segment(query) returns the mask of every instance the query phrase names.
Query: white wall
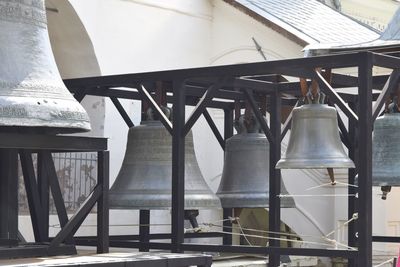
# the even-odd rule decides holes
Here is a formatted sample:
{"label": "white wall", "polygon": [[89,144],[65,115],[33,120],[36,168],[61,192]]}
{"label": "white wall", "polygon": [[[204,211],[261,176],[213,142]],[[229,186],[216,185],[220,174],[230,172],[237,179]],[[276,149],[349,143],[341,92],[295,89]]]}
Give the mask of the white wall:
{"label": "white wall", "polygon": [[212,34],[210,65],[236,64],[238,63],[264,61],[264,59],[256,49],[252,37],[254,37],[261,47],[268,60],[272,60],[288,58],[303,57],[302,47],[286,38],[277,32],[269,28],[223,1],[213,1],[214,7],[214,12]]}
{"label": "white wall", "polygon": [[[103,75],[126,73],[132,73],[207,65],[209,38],[209,29],[211,25],[210,4],[206,1],[196,1],[190,2],[181,0],[171,1],[158,1],[100,0],[78,1],[73,0],[71,2],[82,19],[94,45],[101,71]],[[111,178],[116,177],[125,149],[127,128],[110,101],[106,102],[105,136],[109,137],[109,143],[112,148],[111,153]],[[140,108],[137,102],[129,101],[124,101],[128,114],[132,115],[134,122],[138,123],[140,119]]]}
{"label": "white wall", "polygon": [[[94,45],[102,75],[144,72],[160,70],[195,67],[208,65],[210,38],[210,31],[212,19],[212,7],[208,1],[186,1],[182,0],[166,1],[103,0],[79,1],[71,0],[71,2],[82,19]],[[125,150],[127,127],[110,101],[106,100],[106,111],[104,135],[109,137],[109,142],[111,161],[110,172],[111,184],[117,175],[121,165]],[[127,112],[131,115],[135,125],[140,124],[140,102],[127,100],[122,102]],[[124,212],[125,216],[116,216],[117,211],[111,211],[111,224],[126,224],[126,218],[130,216],[129,223],[133,223],[137,220],[136,211]],[[158,212],[159,217],[151,217],[159,222],[169,222],[169,212]],[[123,229],[113,227],[113,232]],[[163,230],[170,230],[167,226]],[[194,144],[198,146],[197,139]],[[213,215],[219,217],[219,213]]]}

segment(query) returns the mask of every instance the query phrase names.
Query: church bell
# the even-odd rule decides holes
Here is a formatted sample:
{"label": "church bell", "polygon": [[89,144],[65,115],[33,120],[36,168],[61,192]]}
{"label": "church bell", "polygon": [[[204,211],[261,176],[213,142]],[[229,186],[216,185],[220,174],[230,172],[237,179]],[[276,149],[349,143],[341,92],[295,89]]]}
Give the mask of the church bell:
{"label": "church bell", "polygon": [[281,169],[305,169],[312,168],[316,169],[320,168],[355,168],[353,161],[346,155],[341,142],[337,122],[337,113],[335,108],[324,104],[311,103],[294,108],[292,115],[292,119],[291,132],[288,145],[285,156],[277,163],[276,168]]}
{"label": "church bell", "polygon": [[400,186],[400,173],[399,162],[400,158],[399,154],[400,148],[400,140],[398,134],[400,130],[400,113],[387,113],[377,118],[374,124],[373,138],[372,141],[373,145],[372,154],[372,180],[373,186],[381,186],[382,192],[383,192],[382,199],[386,199],[386,195],[390,190],[392,186]]}
{"label": "church bell", "polygon": [[[117,209],[171,209],[172,157],[172,138],[161,122],[154,120],[148,120],[142,121],[141,125],[130,128],[128,135],[127,147],[124,159],[119,173],[109,193],[110,208]],[[185,210],[208,209],[220,208],[220,202],[218,198],[211,190],[206,183],[200,171],[196,158],[193,145],[193,137],[190,131],[185,139]]]}
{"label": "church bell", "polygon": [[41,133],[67,133],[90,131],[89,118],[85,110],[73,97],[63,83],[57,68],[49,40],[44,2],[43,0],[18,1],[6,0],[0,0],[0,56],[1,60],[0,67],[0,127],[2,131],[17,131]]}
{"label": "church bell", "polygon": [[[249,129],[244,126],[242,118],[238,122],[241,126],[237,129],[239,133],[226,140],[225,149],[225,157],[223,170],[221,180],[217,194],[220,199],[223,208],[248,208],[269,207],[269,144],[265,134],[261,133],[261,129],[258,125]],[[281,208],[296,207],[293,198],[281,198]],[[288,194],[282,181],[281,190],[281,194]],[[253,118],[254,123],[257,120]]]}

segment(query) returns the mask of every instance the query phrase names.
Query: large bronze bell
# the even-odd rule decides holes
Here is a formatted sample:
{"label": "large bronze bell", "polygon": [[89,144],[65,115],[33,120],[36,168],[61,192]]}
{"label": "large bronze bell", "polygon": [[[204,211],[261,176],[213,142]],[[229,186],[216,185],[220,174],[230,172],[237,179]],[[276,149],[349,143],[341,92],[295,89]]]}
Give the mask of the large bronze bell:
{"label": "large bronze bell", "polygon": [[[246,208],[269,207],[269,144],[265,134],[261,134],[260,127],[253,127],[250,130],[242,125],[237,129],[239,133],[226,140],[225,151],[225,160],[220,184],[218,189],[217,194],[220,199],[223,208]],[[293,198],[281,198],[281,208],[296,207]],[[281,187],[281,194],[288,194],[282,182]],[[243,123],[239,118],[239,124]]]}
{"label": "large bronze bell", "polygon": [[[117,209],[171,209],[172,158],[172,140],[171,136],[160,121],[151,120],[147,121],[143,121],[141,125],[129,128],[127,147],[124,159],[119,173],[109,192],[110,208]],[[196,158],[193,145],[193,137],[190,131],[185,140],[185,209],[211,209],[220,207],[220,201],[207,185],[200,171]]]}
{"label": "large bronze bell", "polygon": [[305,104],[299,107],[294,108],[292,119],[291,132],[288,145],[285,156],[277,163],[276,168],[281,169],[334,168],[355,168],[354,163],[346,154],[340,139],[337,121],[337,114],[336,109],[325,104],[313,104]]}
{"label": "large bronze bell", "polygon": [[85,110],[73,97],[64,85],[57,68],[52,51],[47,30],[47,25],[44,1],[40,0],[19,1],[7,0],[0,0],[0,56],[1,60],[0,67],[0,126],[2,131],[30,131],[44,133],[67,133],[89,131],[90,127],[89,118]]}
{"label": "large bronze bell", "polygon": [[383,193],[382,198],[385,199],[387,194],[390,190],[391,186],[400,186],[400,169],[398,166],[400,158],[399,152],[400,150],[400,139],[399,135],[400,127],[400,113],[387,113],[377,118],[374,124],[372,158],[372,178],[373,186],[381,186]]}

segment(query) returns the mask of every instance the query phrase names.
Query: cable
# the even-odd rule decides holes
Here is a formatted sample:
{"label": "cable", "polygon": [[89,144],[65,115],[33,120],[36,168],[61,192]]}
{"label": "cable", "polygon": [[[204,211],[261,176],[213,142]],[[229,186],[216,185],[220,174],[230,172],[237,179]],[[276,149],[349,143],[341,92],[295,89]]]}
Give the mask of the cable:
{"label": "cable", "polygon": [[[296,234],[294,234],[283,232],[277,232],[273,231],[261,230],[249,228],[243,228],[244,230],[249,231],[264,233],[282,235],[296,237],[300,238],[300,236]],[[235,227],[218,225],[211,223],[200,223],[203,225],[211,227],[222,227],[231,229],[235,229]],[[302,237],[319,238],[321,239],[323,237],[319,236],[305,235],[301,235]]]}
{"label": "cable", "polygon": [[252,244],[251,244],[243,230],[243,228],[242,228],[240,223],[238,219],[237,221],[237,225],[238,225],[240,230],[243,235],[243,236],[249,245],[252,246]]}
{"label": "cable", "polygon": [[[299,240],[295,240],[283,238],[268,237],[264,236],[253,235],[247,234],[248,237],[253,237],[262,239],[275,240],[290,242],[300,243],[305,244],[310,244],[314,245],[331,246],[331,244],[324,243],[318,242],[309,241]],[[241,236],[243,234],[239,233],[234,233],[222,231],[214,231],[217,233],[229,234],[233,235],[237,235]]]}
{"label": "cable", "polygon": [[374,266],[375,267],[379,267],[383,266],[387,263],[393,263],[394,259],[390,259],[388,260],[383,262],[379,264]]}
{"label": "cable", "polygon": [[344,227],[348,225],[351,222],[358,219],[358,213],[354,213],[352,216],[352,218],[347,221],[340,226],[335,229],[329,233],[324,236],[327,237],[328,237],[333,234],[338,230],[339,230]]}
{"label": "cable", "polygon": [[312,194],[308,195],[304,194],[305,195],[301,195],[283,194],[279,194],[278,197],[283,198],[300,197],[354,197],[358,198],[358,194],[327,194],[311,195]]}
{"label": "cable", "polygon": [[[323,184],[308,188],[305,190],[307,191],[323,187],[328,186],[332,188],[334,188],[334,184],[333,186],[331,182],[329,183],[327,183]],[[341,185],[342,185],[358,188],[358,186],[356,185],[345,183],[340,182],[336,181],[336,184]]]}

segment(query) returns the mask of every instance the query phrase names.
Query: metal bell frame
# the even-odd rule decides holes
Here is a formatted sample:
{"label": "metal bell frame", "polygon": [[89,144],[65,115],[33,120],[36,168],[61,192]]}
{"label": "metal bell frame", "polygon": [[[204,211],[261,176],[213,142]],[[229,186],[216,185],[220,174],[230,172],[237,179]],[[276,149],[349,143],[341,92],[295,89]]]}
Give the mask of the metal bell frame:
{"label": "metal bell frame", "polygon": [[[138,99],[146,99],[162,114],[151,96],[152,88],[141,87],[146,82],[167,80],[173,82],[166,100],[174,104],[173,123],[164,118],[160,120],[173,136],[173,170],[174,174],[173,185],[172,231],[170,235],[150,234],[145,224],[149,222],[149,214],[141,213],[140,219],[141,227],[139,236],[130,236],[125,239],[110,237],[110,246],[136,247],[142,250],[155,249],[165,249],[177,252],[191,251],[233,252],[269,255],[269,266],[276,267],[280,265],[279,255],[298,255],[349,258],[348,266],[372,266],[372,242],[400,242],[400,237],[372,236],[372,123],[378,116],[386,98],[397,85],[400,79],[400,60],[396,52],[389,55],[372,52],[358,52],[342,54],[223,66],[109,76],[66,80],[67,87],[73,92],[84,92],[84,94],[110,97],[128,125],[132,123],[117,98]],[[350,158],[354,159],[360,178],[358,188],[348,187],[349,196],[358,193],[357,210],[354,197],[348,197],[348,218],[352,218],[354,213],[358,212],[358,220],[348,228],[349,246],[357,246],[358,250],[302,248],[281,248],[279,242],[272,242],[266,247],[229,246],[229,238],[224,237],[224,245],[196,244],[188,244],[183,241],[185,237],[199,237],[200,234],[184,234],[183,223],[183,204],[184,182],[183,160],[184,144],[183,137],[189,130],[197,119],[203,114],[222,147],[225,140],[233,135],[233,105],[232,100],[249,100],[254,112],[271,144],[271,166],[279,160],[281,151],[280,142],[290,127],[291,115],[285,122],[281,131],[281,103],[294,106],[295,102],[288,94],[296,94],[300,87],[298,82],[281,82],[275,79],[276,75],[285,75],[318,80],[321,90],[348,118],[348,131],[342,121],[338,117],[342,141],[348,147]],[[279,170],[270,167],[270,231],[279,231],[280,216],[279,201],[280,181]],[[262,121],[262,115],[254,98],[254,93],[262,93],[269,96],[270,126]],[[319,68],[334,70],[351,67],[358,68],[357,76],[348,76],[333,72],[331,84],[314,69]],[[224,110],[225,117],[224,136],[220,134],[206,107]],[[393,70],[391,74],[373,78],[372,66],[377,66]],[[185,123],[185,105],[197,106]],[[358,87],[356,93],[335,91],[335,88]],[[354,183],[356,169],[349,169],[349,183]],[[171,243],[158,243],[150,240],[171,237]],[[88,238],[77,238],[76,244],[88,244]],[[371,88],[382,88],[380,95],[374,92]],[[211,233],[203,236],[217,237],[219,233]],[[229,213],[225,213],[224,218],[228,218]],[[137,89],[125,89],[120,86]],[[372,100],[377,100],[373,107]]]}

